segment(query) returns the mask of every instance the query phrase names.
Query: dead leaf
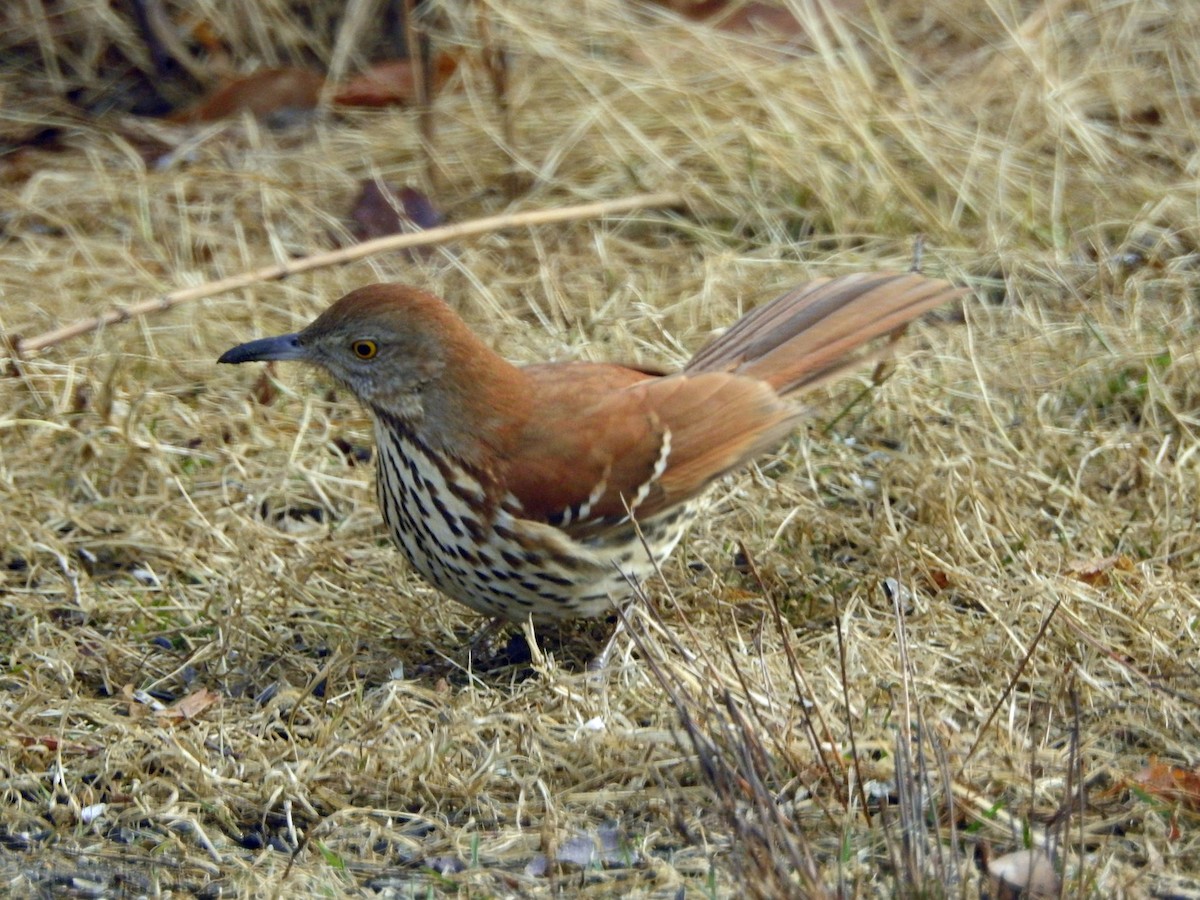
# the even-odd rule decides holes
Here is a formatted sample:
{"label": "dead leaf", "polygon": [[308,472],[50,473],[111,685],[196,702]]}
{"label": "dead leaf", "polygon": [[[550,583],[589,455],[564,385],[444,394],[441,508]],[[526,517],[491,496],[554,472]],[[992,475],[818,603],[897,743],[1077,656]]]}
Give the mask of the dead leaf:
{"label": "dead leaf", "polygon": [[161,712],[165,708],[163,704],[145,692],[134,688],[131,684],[127,684],[122,687],[121,694],[128,702],[127,714],[132,719],[142,719],[153,713]]}
{"label": "dead leaf", "polygon": [[362,182],[360,193],[351,211],[352,231],[360,241],[407,231],[431,228],[442,224],[442,217],[427,196],[410,187],[398,188],[391,184],[369,179]]}
{"label": "dead leaf", "polygon": [[[333,101],[336,105],[374,108],[397,105],[408,105],[416,100],[416,89],[412,61],[408,59],[392,59],[376,64],[341,87],[335,95]],[[457,58],[445,52],[436,54],[432,66],[432,90],[435,92],[444,86],[457,67]]]}
{"label": "dead leaf", "polygon": [[1045,898],[1058,897],[1060,892],[1059,878],[1048,855],[1042,850],[1021,850],[995,858],[988,863],[988,872],[992,879],[994,896],[1006,900]]}
{"label": "dead leaf", "polygon": [[53,753],[60,753],[66,755],[77,755],[94,756],[99,752],[100,748],[94,745],[88,745],[73,741],[62,740],[55,736],[49,735],[37,736],[21,735],[16,738],[20,745],[27,748],[40,749]]}
{"label": "dead leaf", "polygon": [[397,195],[409,220],[420,229],[429,229],[437,227],[443,224],[444,218],[435,206],[430,198],[414,188],[405,186],[398,191]]}
{"label": "dead leaf", "polygon": [[[736,34],[757,36],[775,44],[794,44],[808,46],[811,42],[808,25],[787,8],[755,0],[739,4],[724,0],[658,0],[660,5],[691,21],[707,23],[718,30]],[[828,9],[848,19],[863,14],[865,5],[862,0],[830,0]],[[822,7],[818,13],[824,15],[826,10]]]}
{"label": "dead leaf", "polygon": [[62,152],[68,148],[63,139],[65,130],[57,126],[37,125],[14,134],[0,133],[0,183],[14,184],[26,181],[47,165],[46,154]]}
{"label": "dead leaf", "polygon": [[593,838],[580,834],[563,841],[559,846],[556,859],[560,865],[574,866],[582,870],[591,869],[599,860],[600,855]]}
{"label": "dead leaf", "polygon": [[1133,562],[1129,557],[1122,554],[1075,562],[1068,564],[1065,571],[1070,576],[1088,585],[1107,584],[1110,578],[1110,573],[1114,570],[1125,572],[1132,572],[1134,568]]}
{"label": "dead leaf", "polygon": [[527,876],[537,878],[545,877],[549,870],[549,861],[545,854],[537,853],[525,867],[524,872]]}
{"label": "dead leaf", "polygon": [[467,864],[456,856],[444,855],[442,856],[426,857],[424,861],[425,865],[442,876],[446,876],[459,873],[466,870]]}
{"label": "dead leaf", "polygon": [[571,866],[586,870],[601,866],[629,865],[638,862],[638,855],[636,851],[624,846],[617,826],[610,823],[601,825],[590,833],[579,832],[562,842],[557,849],[556,862],[561,866]]}
{"label": "dead leaf", "polygon": [[248,112],[260,119],[276,118],[315,108],[325,79],[317,72],[299,68],[262,69],[226,83],[192,106],[170,117],[170,121],[178,123],[210,122]]}
{"label": "dead leaf", "polygon": [[1132,777],[1131,783],[1136,787],[1162,800],[1172,803],[1177,803],[1191,811],[1200,811],[1200,771],[1187,769],[1158,761],[1152,757],[1149,765]]}
{"label": "dead leaf", "polygon": [[156,716],[162,720],[173,721],[189,721],[194,719],[211,707],[221,702],[221,695],[202,687],[182,698],[164,709],[156,710]]}
{"label": "dead leaf", "polygon": [[273,403],[278,394],[274,379],[273,365],[269,362],[261,371],[250,391],[252,397],[258,405],[267,406]]}
{"label": "dead leaf", "polygon": [[192,40],[199,44],[208,55],[215,59],[223,59],[228,55],[228,51],[217,30],[209,20],[201,19],[194,22],[189,30]]}
{"label": "dead leaf", "polygon": [[927,570],[928,579],[932,587],[937,591],[945,590],[951,583],[951,579],[948,573],[940,569],[934,568]]}

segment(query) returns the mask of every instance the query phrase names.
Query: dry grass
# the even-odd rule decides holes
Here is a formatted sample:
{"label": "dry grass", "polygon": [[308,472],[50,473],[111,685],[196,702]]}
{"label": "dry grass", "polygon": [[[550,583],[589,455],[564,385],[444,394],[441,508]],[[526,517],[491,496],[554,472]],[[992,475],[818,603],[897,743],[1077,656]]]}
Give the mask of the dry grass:
{"label": "dry grass", "polygon": [[[485,78],[468,66],[438,103],[437,201],[458,221],[506,208],[496,188],[515,165],[528,209],[664,189],[686,191],[692,210],[488,235],[416,260],[389,255],[183,306],[12,362],[0,386],[0,846],[0,884],[17,895],[271,894],[728,896],[758,886],[764,894],[975,896],[985,888],[974,858],[1034,845],[1051,850],[1071,896],[1144,896],[1198,888],[1197,814],[1128,787],[1148,758],[1200,765],[1200,383],[1196,354],[1200,5],[1121,0],[882,3],[806,53],[783,55],[616,0],[495,3],[492,24],[511,49],[515,146],[507,149]],[[813,426],[755,469],[725,482],[651,594],[662,621],[642,612],[604,674],[582,671],[591,644],[582,636],[527,665],[473,672],[465,646],[479,620],[416,581],[383,539],[367,468],[336,443],[369,444],[363,415],[311,375],[281,368],[266,406],[252,370],[215,368],[218,352],[243,339],[294,328],[347,289],[380,278],[416,281],[445,295],[510,358],[635,358],[676,363],[740,310],[814,274],[907,265],[915,234],[927,236],[926,270],[977,285],[962,322],[938,320],[912,328],[890,378],[864,395],[866,373],[813,397]],[[23,11],[6,28],[5,131],[64,120],[67,151],[35,157],[30,176],[3,185],[0,329],[28,336],[103,308],[327,248],[362,177],[418,183],[425,169],[411,112],[393,111],[322,118],[276,133],[246,120],[165,137],[194,143],[166,169],[148,168],[112,123],[59,115],[41,97],[96,77],[104,43],[137,46],[107,2],[78,2],[76,42],[50,43]],[[338,21],[317,3],[305,29],[262,2],[235,56],[329,61]],[[204,687],[222,700],[183,724],[151,710]],[[474,18],[451,19],[441,40],[471,45]],[[1127,559],[1093,577],[1080,566],[1113,555]]]}

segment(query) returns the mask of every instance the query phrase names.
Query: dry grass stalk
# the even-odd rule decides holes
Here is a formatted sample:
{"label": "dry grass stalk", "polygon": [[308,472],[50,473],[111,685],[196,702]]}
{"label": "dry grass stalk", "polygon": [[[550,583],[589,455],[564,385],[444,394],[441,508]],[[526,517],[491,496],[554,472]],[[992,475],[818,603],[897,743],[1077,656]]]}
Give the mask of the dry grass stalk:
{"label": "dry grass stalk", "polygon": [[509,228],[528,227],[613,215],[650,207],[668,207],[680,204],[684,200],[679,194],[660,192],[606,201],[555,208],[502,214],[421,231],[379,237],[336,250],[313,254],[299,259],[268,266],[193,287],[176,290],[150,300],[111,309],[101,314],[28,338],[18,338],[12,342],[12,350],[18,358],[103,328],[143,316],[166,311],[181,304],[283,278],[313,269],[343,264],[388,251],[436,245]]}

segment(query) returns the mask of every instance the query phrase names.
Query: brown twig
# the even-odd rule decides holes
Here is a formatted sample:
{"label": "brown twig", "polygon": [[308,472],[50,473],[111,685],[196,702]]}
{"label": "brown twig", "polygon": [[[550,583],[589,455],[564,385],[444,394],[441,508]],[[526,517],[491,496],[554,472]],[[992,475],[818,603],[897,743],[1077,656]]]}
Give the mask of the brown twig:
{"label": "brown twig", "polygon": [[872,823],[870,809],[867,797],[864,777],[853,724],[854,717],[850,697],[848,672],[846,662],[847,651],[841,616],[840,602],[834,597],[834,623],[837,642],[839,670],[839,679],[842,691],[843,703],[846,710],[845,721],[852,765],[855,776],[855,785],[863,817],[869,827]]}
{"label": "brown twig", "polygon": [[161,91],[170,90],[169,73],[169,62],[174,61],[202,87],[210,87],[214,81],[212,73],[185,46],[164,7],[162,0],[136,0],[132,5],[135,21],[139,28],[151,59],[156,88]]}
{"label": "brown twig", "polygon": [[1017,667],[1010,677],[1006,687],[992,708],[982,727],[978,731],[975,739],[965,756],[959,761],[958,777],[962,777],[968,763],[982,742],[996,716],[1009,696],[1018,684],[1019,679],[1040,643],[1061,603],[1061,599],[1056,599],[1052,605]]}
{"label": "brown twig", "polygon": [[506,195],[510,200],[515,198],[520,189],[517,176],[515,146],[515,126],[509,100],[508,88],[509,74],[509,61],[506,48],[496,37],[489,18],[490,8],[487,4],[479,2],[477,12],[477,25],[483,61],[491,83],[496,109],[501,121],[501,133],[504,144],[503,149],[509,160],[504,180]]}
{"label": "brown twig", "polygon": [[352,261],[386,251],[416,246],[427,246],[506,229],[597,218],[652,207],[682,206],[684,199],[680,193],[660,192],[558,208],[506,213],[418,232],[390,235],[336,250],[315,254],[285,263],[279,263],[187,288],[179,289],[127,307],[115,307],[95,316],[28,338],[12,340],[12,353],[20,358],[101,328],[153,313],[165,311],[187,302],[316,269]]}
{"label": "brown twig", "polygon": [[432,76],[430,41],[427,31],[418,25],[418,0],[404,0],[404,37],[413,76],[413,83],[416,100],[419,131],[426,162],[428,188],[431,192],[436,190],[437,167],[434,146],[434,136],[435,124],[433,115],[431,86]]}
{"label": "brown twig", "polygon": [[[795,652],[790,636],[792,629],[785,623],[776,593],[768,589],[753,557],[744,542],[738,541],[739,552],[746,560],[748,569],[769,606],[787,660],[795,694],[795,703],[802,713],[805,731],[815,755],[831,785],[845,784],[846,771],[838,754],[825,752],[822,747],[836,747],[836,742],[833,733],[826,721],[821,706],[816,700],[816,692],[810,687],[807,676]],[[836,764],[840,774],[835,774],[832,767]]]}

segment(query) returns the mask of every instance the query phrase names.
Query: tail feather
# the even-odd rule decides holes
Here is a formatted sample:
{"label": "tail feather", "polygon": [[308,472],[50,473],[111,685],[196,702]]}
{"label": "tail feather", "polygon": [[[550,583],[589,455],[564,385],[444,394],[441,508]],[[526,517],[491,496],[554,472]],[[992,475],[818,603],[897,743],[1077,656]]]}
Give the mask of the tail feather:
{"label": "tail feather", "polygon": [[690,373],[721,371],[754,377],[770,383],[781,395],[808,388],[859,361],[850,355],[868,342],[896,330],[927,311],[964,294],[964,289],[913,273],[862,273],[814,280],[754,310],[697,353],[684,370]]}

